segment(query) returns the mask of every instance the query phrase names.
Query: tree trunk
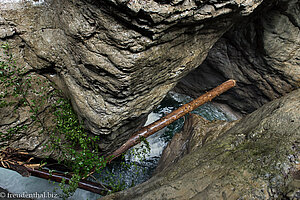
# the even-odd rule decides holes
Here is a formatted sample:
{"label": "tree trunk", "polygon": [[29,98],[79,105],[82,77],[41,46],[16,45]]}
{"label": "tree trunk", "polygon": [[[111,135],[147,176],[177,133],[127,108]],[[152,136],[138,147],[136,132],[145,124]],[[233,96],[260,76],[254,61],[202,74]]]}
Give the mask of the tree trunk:
{"label": "tree trunk", "polygon": [[126,151],[130,148],[141,142],[141,138],[146,138],[165,127],[190,112],[207,102],[211,101],[214,98],[225,92],[236,85],[236,81],[231,79],[225,82],[194,100],[182,106],[176,110],[170,113],[164,117],[156,121],[149,125],[144,127],[140,130],[134,135],[125,143],[119,148],[115,151],[109,156],[107,158],[109,162],[116,158]]}
{"label": "tree trunk", "polygon": [[[125,143],[119,148],[115,151],[109,156],[107,158],[109,162],[116,158],[133,146],[141,142],[141,138],[146,138],[151,135],[158,131],[190,112],[219,95],[228,90],[236,85],[236,80],[228,80],[222,84],[196,99],[186,104],[162,118],[151,124],[145,127],[140,130]],[[72,176],[66,175],[62,173],[55,172],[51,173],[47,170],[41,169],[34,169],[21,165],[9,163],[7,166],[4,163],[0,162],[0,167],[7,168],[18,172],[23,176],[30,176],[30,175],[45,179],[51,180],[57,182],[61,182],[64,178],[68,184]],[[105,195],[112,190],[110,187],[103,184],[88,181],[84,180],[81,180],[78,185],[79,188],[96,193],[101,195]]]}

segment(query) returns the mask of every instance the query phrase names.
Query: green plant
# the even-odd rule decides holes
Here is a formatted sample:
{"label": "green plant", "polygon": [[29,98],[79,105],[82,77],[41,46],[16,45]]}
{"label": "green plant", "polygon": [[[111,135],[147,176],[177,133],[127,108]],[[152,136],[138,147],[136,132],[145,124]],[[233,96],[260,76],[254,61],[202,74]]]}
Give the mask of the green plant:
{"label": "green plant", "polygon": [[[3,51],[3,55],[0,59],[0,86],[5,89],[0,92],[0,108],[12,106],[16,112],[20,107],[29,107],[30,117],[32,121],[31,125],[36,125],[39,129],[40,134],[47,134],[50,140],[45,145],[45,151],[53,152],[54,151],[59,152],[58,161],[71,169],[72,180],[67,185],[65,181],[59,184],[63,194],[62,198],[66,199],[76,191],[80,180],[87,177],[90,173],[94,172],[98,173],[106,167],[106,161],[104,157],[100,155],[99,149],[97,144],[101,139],[97,136],[89,135],[80,122],[71,106],[71,102],[64,97],[61,91],[52,89],[55,88],[51,82],[46,79],[41,77],[33,71],[29,71],[22,67],[17,67],[12,55],[8,44],[4,44],[0,46]],[[17,126],[9,128],[4,132],[0,132],[0,144],[4,144],[13,137],[21,132],[25,133],[28,129],[28,125],[24,123]],[[143,142],[142,150],[134,150],[131,152],[132,156],[136,156],[140,159],[145,159],[146,152],[150,150],[149,145],[145,138],[140,138]],[[124,182],[120,181],[113,183],[114,174],[110,174],[110,185],[114,187],[114,191],[118,191],[125,188]],[[44,111],[48,110],[47,114],[53,121],[52,125],[46,124],[41,116]],[[123,161],[122,164],[125,168],[131,166]],[[47,106],[52,103],[51,107]]]}
{"label": "green plant", "polygon": [[140,181],[140,175],[145,173],[147,169],[144,165],[147,161],[147,156],[150,152],[150,146],[147,140],[142,137],[140,145],[138,145],[132,148],[125,153],[123,153],[120,160],[117,160],[112,163],[100,173],[99,179],[113,188],[112,193],[123,190],[136,185],[137,181]]}
{"label": "green plant", "polygon": [[60,97],[52,107],[53,112],[56,117],[56,125],[53,130],[54,134],[50,134],[50,140],[51,142],[47,144],[47,150],[55,150],[59,149],[60,154],[59,161],[71,169],[73,175],[68,187],[64,182],[60,184],[62,190],[66,196],[72,195],[77,188],[78,183],[82,178],[86,178],[95,168],[95,172],[99,172],[106,166],[106,162],[103,156],[100,155],[97,144],[99,137],[95,136],[96,137],[89,136],[80,123],[68,100],[61,98]]}
{"label": "green plant", "polygon": [[[14,107],[15,112],[22,107],[29,107],[30,117],[32,123],[39,127],[41,134],[47,134],[50,140],[45,146],[47,151],[60,151],[60,156],[57,160],[72,169],[72,177],[68,187],[63,181],[60,185],[65,198],[74,193],[81,178],[86,178],[94,168],[97,172],[106,166],[106,161],[100,154],[96,143],[99,141],[99,137],[88,136],[87,131],[84,130],[72,108],[70,102],[63,97],[62,92],[57,90],[53,90],[54,86],[46,79],[42,80],[36,73],[27,71],[22,67],[17,67],[12,55],[8,43],[1,45],[3,52],[0,63],[0,86],[5,89],[0,93],[0,107],[2,108],[10,106]],[[21,132],[27,133],[28,125],[24,124],[9,128],[5,131],[0,133],[0,141],[2,145],[8,145],[4,142],[9,140],[14,136]],[[47,125],[41,117],[41,113],[47,109],[51,110],[47,114],[52,116],[54,122],[52,126]],[[53,100],[52,107],[48,108],[49,101]]]}
{"label": "green plant", "polygon": [[74,193],[78,187],[78,184],[81,179],[81,178],[78,174],[74,174],[71,179],[68,185],[66,183],[64,178],[63,180],[59,185],[63,193],[61,197],[64,199],[66,199],[74,194]]}
{"label": "green plant", "polygon": [[[2,109],[6,107],[12,107],[15,113],[17,107],[24,105],[25,103],[24,99],[22,98],[23,94],[26,95],[27,89],[24,85],[24,81],[20,75],[24,73],[24,69],[16,67],[16,63],[13,59],[12,55],[9,51],[9,44],[2,44],[0,47],[2,50],[2,54],[0,57],[0,85],[1,89],[0,94],[0,108]],[[10,127],[5,131],[0,133],[1,138],[0,139],[0,147],[5,147],[7,144],[4,142],[10,139],[15,135],[27,129],[27,125],[19,125],[14,127]]]}

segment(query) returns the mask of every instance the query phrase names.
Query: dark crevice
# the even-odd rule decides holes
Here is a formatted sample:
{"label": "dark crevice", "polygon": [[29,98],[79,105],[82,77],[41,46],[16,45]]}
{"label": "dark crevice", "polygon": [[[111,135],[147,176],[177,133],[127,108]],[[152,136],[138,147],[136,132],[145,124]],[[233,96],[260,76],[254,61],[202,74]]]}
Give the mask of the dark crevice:
{"label": "dark crevice", "polygon": [[279,12],[283,15],[286,16],[293,25],[295,27],[299,29],[300,31],[300,25],[299,25],[294,17],[295,16],[293,16],[290,14],[286,12]]}
{"label": "dark crevice", "polygon": [[27,71],[24,75],[27,75],[31,73],[36,73],[42,75],[52,75],[57,74],[56,70],[55,69],[53,65],[52,65],[53,67],[50,67],[38,69],[31,69]]}
{"label": "dark crevice", "polygon": [[172,0],[153,0],[156,2],[160,4],[171,4]]}
{"label": "dark crevice", "polygon": [[[134,13],[129,9],[125,6],[121,6],[120,4],[120,7],[114,5],[110,2],[101,2],[93,0],[89,3],[91,3],[96,6],[102,11],[108,15],[115,18],[118,21],[123,25],[129,29],[133,29],[134,30],[142,35],[151,39],[153,35],[153,32],[145,29],[144,28],[133,25],[132,23],[134,20],[135,22],[137,17],[141,17],[141,19],[150,20],[142,13]],[[123,14],[124,16],[125,14],[127,18],[128,16],[127,20],[123,17],[119,16]]]}
{"label": "dark crevice", "polygon": [[113,74],[102,68],[94,66],[95,65],[87,64],[83,64],[85,68],[86,68],[91,71],[100,76],[112,78],[110,79],[118,79],[115,74]]}
{"label": "dark crevice", "polygon": [[[287,12],[289,6],[287,2],[281,2],[277,4],[275,8],[280,12],[280,14],[284,15],[284,16],[288,17],[289,21],[296,27],[300,30],[300,24],[297,23],[297,21],[293,15]],[[298,7],[299,10],[300,5],[299,1],[298,4],[294,4],[294,6]]]}

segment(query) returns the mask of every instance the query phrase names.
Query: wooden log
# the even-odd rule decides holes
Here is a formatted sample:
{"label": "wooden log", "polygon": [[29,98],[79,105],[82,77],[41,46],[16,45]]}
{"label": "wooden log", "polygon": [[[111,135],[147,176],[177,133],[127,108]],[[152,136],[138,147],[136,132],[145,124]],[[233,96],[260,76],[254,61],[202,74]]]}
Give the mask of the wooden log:
{"label": "wooden log", "polygon": [[[165,127],[205,103],[210,101],[217,96],[223,93],[236,85],[236,80],[229,80],[210,91],[196,99],[186,104],[162,118],[147,126],[141,129],[125,143],[119,148],[106,158],[109,162],[116,158],[133,146],[141,142],[141,138],[146,138],[151,135]],[[0,167],[7,168],[16,171],[22,175],[27,176],[31,175],[37,177],[58,182],[62,182],[63,178],[67,184],[70,181],[71,177],[62,173],[55,172],[51,173],[47,170],[42,169],[38,170],[19,165],[15,165],[11,163],[7,166],[0,162]],[[85,180],[81,180],[78,185],[79,188],[96,193],[101,195],[105,195],[113,189],[106,185]]]}
{"label": "wooden log", "polygon": [[[49,180],[61,183],[64,178],[66,183],[68,184],[71,179],[71,177],[72,176],[61,173],[55,172],[50,173],[48,170],[40,169],[32,169],[21,165],[11,164],[11,163],[5,166],[0,162],[0,167],[1,167],[15,171],[19,173],[23,176],[33,176],[48,180]],[[102,195],[108,195],[106,194],[112,190],[112,187],[102,184],[85,180],[81,180],[78,184],[78,187],[85,190]],[[22,171],[22,173],[19,172]]]}
{"label": "wooden log", "polygon": [[130,148],[141,142],[141,138],[146,138],[165,127],[190,112],[207,102],[211,101],[214,98],[225,92],[236,85],[236,81],[231,79],[225,82],[194,100],[186,104],[185,104],[176,110],[168,114],[164,117],[142,128],[135,134],[125,143],[111,154],[111,155],[106,158],[109,162],[121,155],[121,154],[125,152]]}

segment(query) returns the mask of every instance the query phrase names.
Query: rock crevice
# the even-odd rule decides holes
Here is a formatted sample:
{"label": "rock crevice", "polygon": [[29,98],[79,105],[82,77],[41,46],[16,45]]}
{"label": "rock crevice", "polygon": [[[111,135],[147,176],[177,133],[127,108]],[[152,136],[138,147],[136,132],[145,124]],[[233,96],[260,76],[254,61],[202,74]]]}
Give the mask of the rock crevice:
{"label": "rock crevice", "polygon": [[112,147],[116,147],[129,137],[145,120],[147,114],[158,105],[168,91],[172,89],[178,81],[193,69],[201,64],[214,43],[234,24],[245,16],[249,15],[264,1],[260,0],[228,1],[200,1],[186,0],[163,3],[159,1],[123,1],[107,0],[103,1],[85,0],[78,1],[62,0],[46,0],[41,2],[29,2],[1,3],[0,15],[2,20],[0,35],[2,39],[8,42],[21,42],[14,47],[19,48],[16,58],[24,58],[26,64],[40,72],[52,72],[46,76],[58,85],[71,100],[74,108],[85,127],[95,134],[103,137],[102,150],[107,151]]}
{"label": "rock crevice", "polygon": [[298,1],[279,1],[278,4],[268,8],[265,12],[256,17],[250,19],[248,23],[239,25],[228,32],[217,42],[209,53],[205,61],[195,70],[182,79],[175,89],[175,91],[188,94],[195,97],[212,87],[219,82],[232,78],[237,80],[238,86],[216,100],[227,104],[236,110],[244,114],[252,112],[267,102],[284,95],[299,87],[300,83],[299,53],[300,45],[299,34],[300,36],[298,18],[300,10]]}

